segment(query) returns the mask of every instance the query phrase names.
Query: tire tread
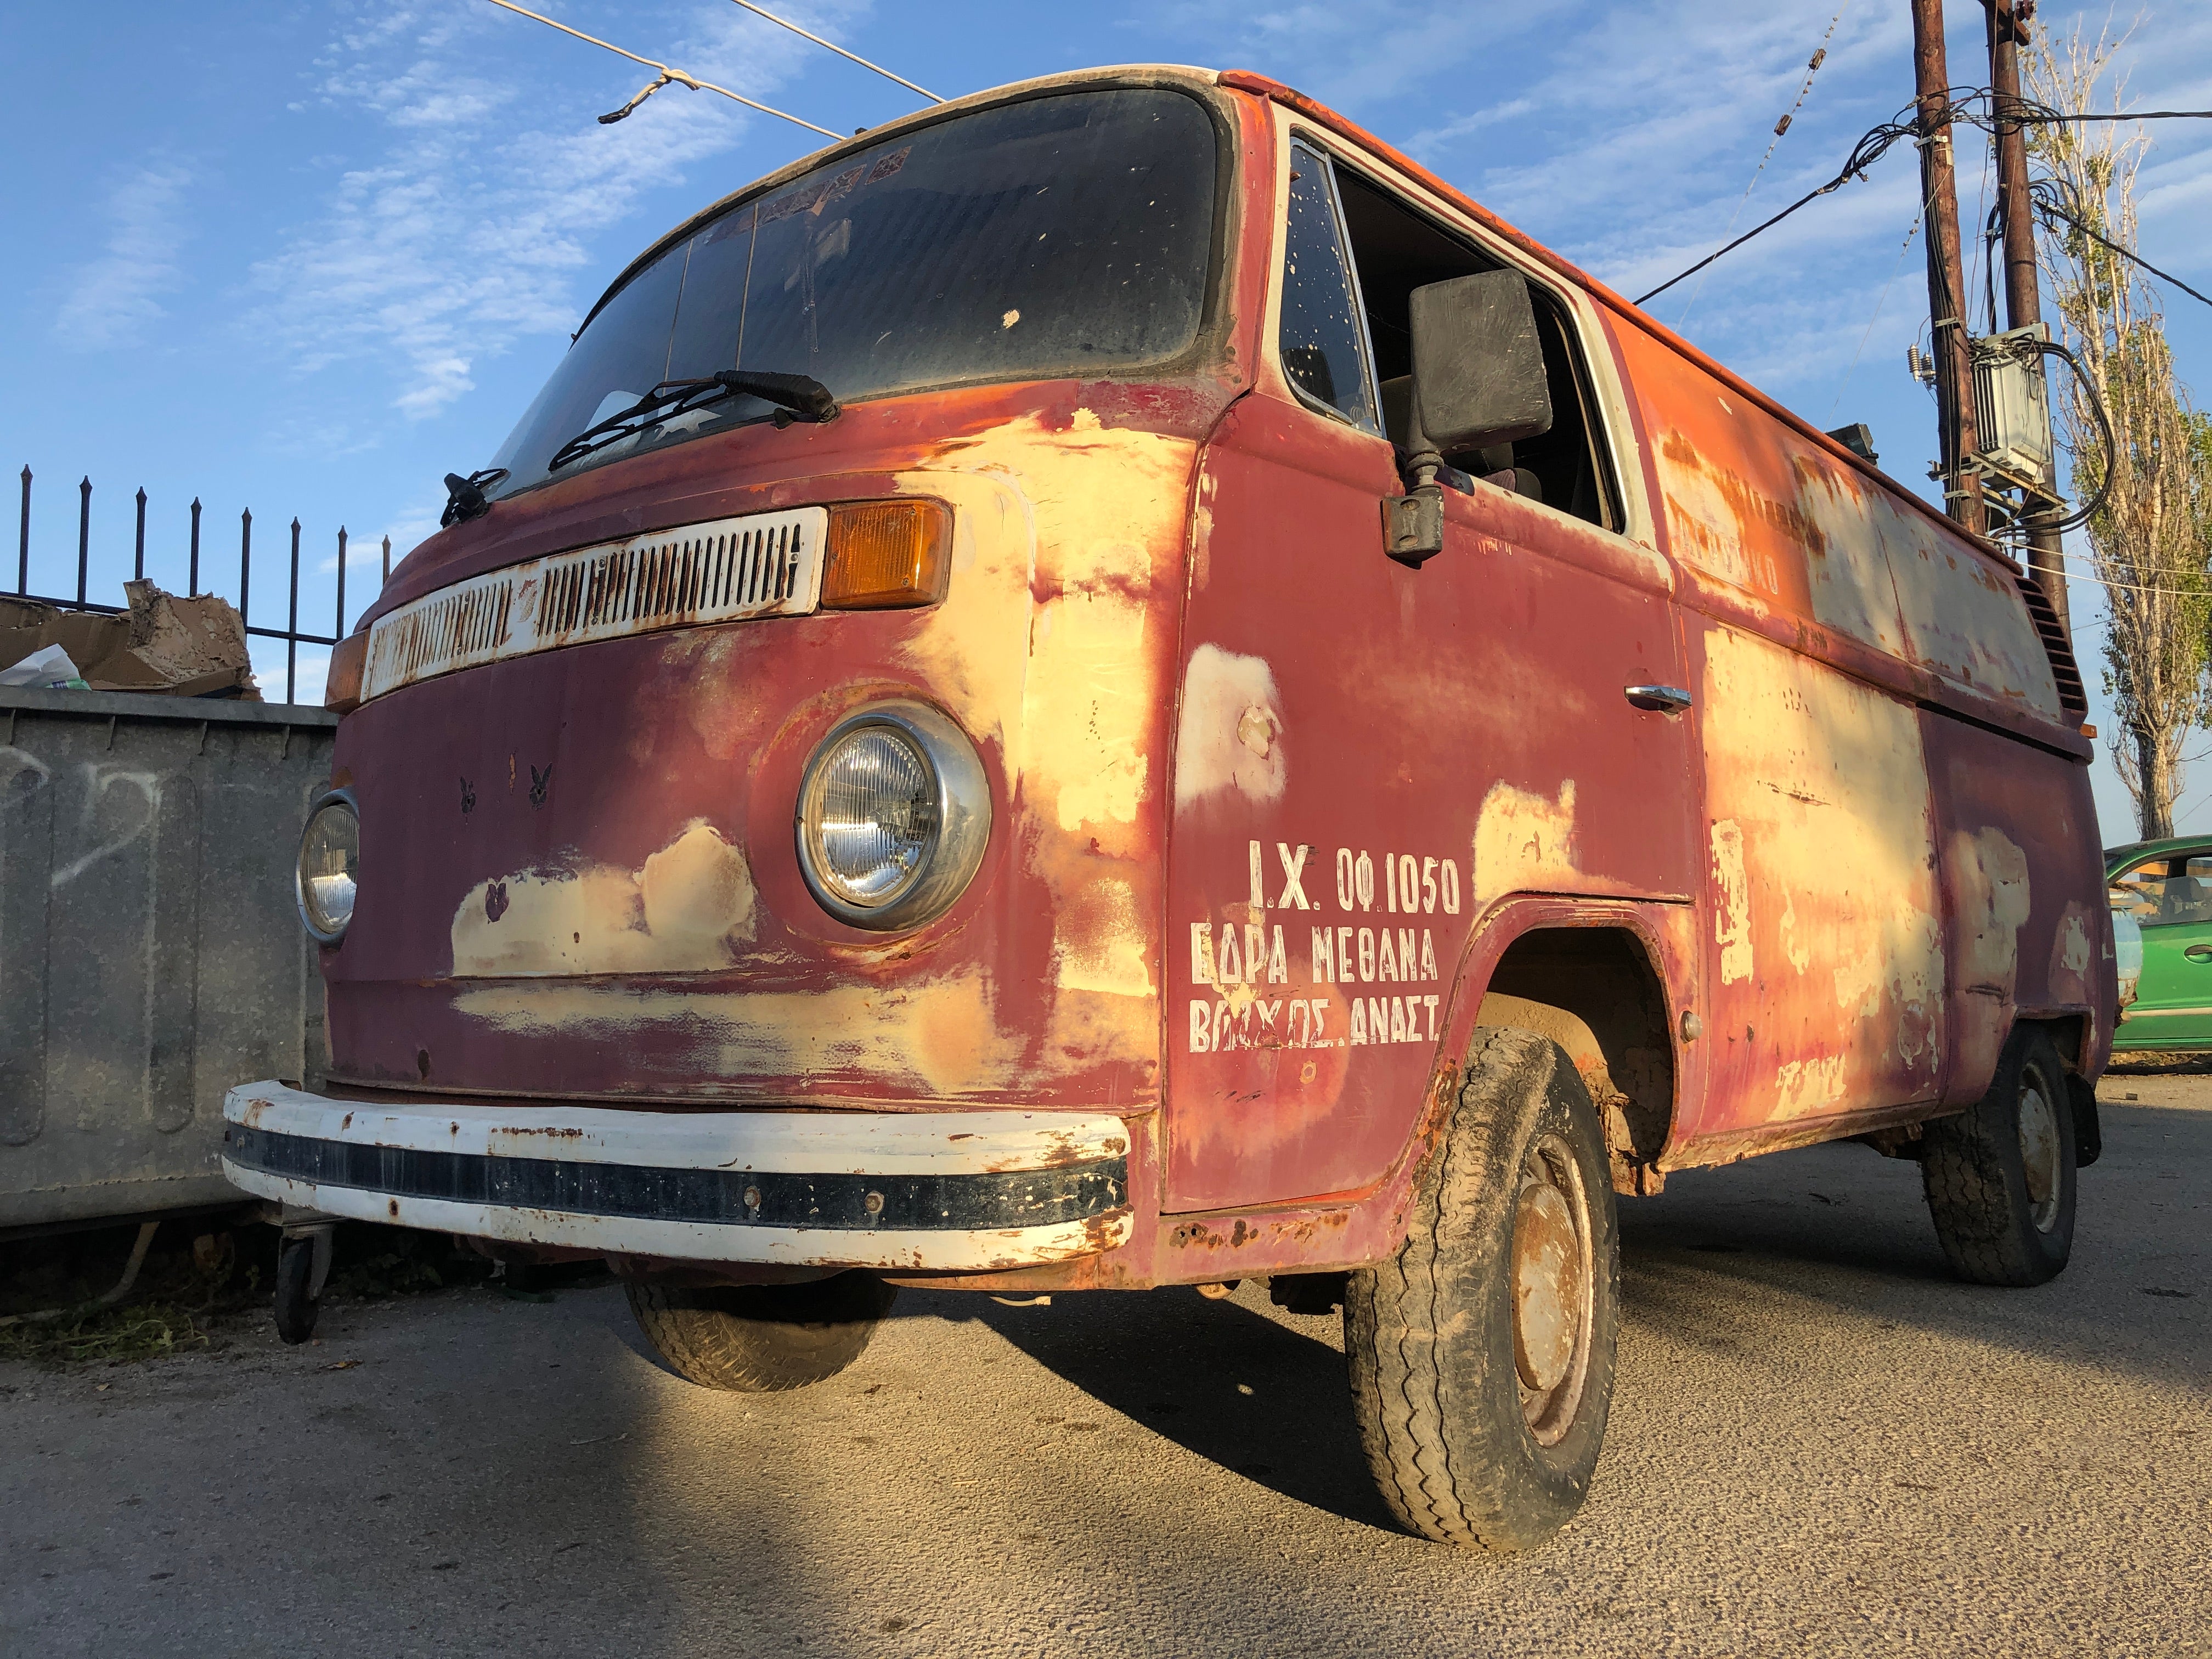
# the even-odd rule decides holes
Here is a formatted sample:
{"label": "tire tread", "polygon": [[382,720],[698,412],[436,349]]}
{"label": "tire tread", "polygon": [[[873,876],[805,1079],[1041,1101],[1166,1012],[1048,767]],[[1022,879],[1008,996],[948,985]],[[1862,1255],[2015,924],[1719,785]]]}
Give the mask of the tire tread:
{"label": "tire tread", "polygon": [[1495,1150],[1484,1115],[1513,1089],[1539,1095],[1553,1087],[1562,1058],[1549,1040],[1513,1028],[1480,1028],[1471,1045],[1464,1076],[1433,1167],[1416,1184],[1404,1247],[1391,1259],[1350,1276],[1346,1291],[1346,1344],[1360,1442],[1387,1507],[1407,1530],[1436,1540],[1499,1553],[1518,1552],[1532,1541],[1515,1516],[1514,1498],[1498,1468],[1464,1466],[1452,1455],[1455,1382],[1437,1335],[1449,1316],[1449,1253],[1478,1231],[1477,1196],[1484,1182],[1511,1173],[1468,1167]]}

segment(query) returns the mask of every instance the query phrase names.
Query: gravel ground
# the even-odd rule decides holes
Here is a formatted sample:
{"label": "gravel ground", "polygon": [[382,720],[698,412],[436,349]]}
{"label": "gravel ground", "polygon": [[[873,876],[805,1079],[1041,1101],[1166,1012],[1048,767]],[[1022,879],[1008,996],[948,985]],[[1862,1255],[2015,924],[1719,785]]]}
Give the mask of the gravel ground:
{"label": "gravel ground", "polygon": [[617,1289],[566,1291],[548,1305],[475,1291],[326,1308],[318,1343],[285,1351],[259,1321],[211,1353],[68,1373],[0,1366],[0,1650],[10,1655],[812,1654],[820,1656],[1309,1654],[2211,1654],[2212,1302],[2204,1231],[2212,1216],[2212,1076],[2126,1073],[2106,1081],[2106,1158],[2085,1176],[2074,1267],[2053,1285],[2021,1292],[1961,1286],[1948,1279],[1910,1166],[1838,1146],[1674,1178],[1663,1198],[1624,1203],[1626,1327],[1613,1431],[1589,1508],[1551,1547],[1517,1559],[1483,1559],[1399,1535],[1371,1491],[1348,1419],[1336,1322],[1283,1315],[1255,1284],[1219,1303],[1180,1290],[1013,1307],[976,1296],[907,1293],[871,1351],[842,1376],[793,1395],[720,1396],[678,1382],[644,1351]]}

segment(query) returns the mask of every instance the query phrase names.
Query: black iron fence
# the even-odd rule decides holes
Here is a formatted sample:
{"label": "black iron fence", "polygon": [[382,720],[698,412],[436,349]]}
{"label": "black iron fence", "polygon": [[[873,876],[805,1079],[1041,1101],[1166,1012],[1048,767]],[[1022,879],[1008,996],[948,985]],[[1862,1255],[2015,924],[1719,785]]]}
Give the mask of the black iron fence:
{"label": "black iron fence", "polygon": [[[246,509],[240,515],[238,609],[247,635],[286,642],[286,703],[295,701],[298,648],[304,644],[330,648],[345,635],[347,611],[348,531],[341,526],[337,533],[337,589],[335,618],[331,635],[303,630],[301,626],[301,525],[295,516],[289,524],[289,604],[285,627],[254,624],[250,611],[253,516]],[[29,592],[33,471],[27,464],[21,471],[21,520],[16,597],[68,610],[114,615],[127,608],[90,599],[92,484],[88,476],[80,482],[76,587],[74,599]],[[200,593],[203,504],[196,498],[191,502],[188,593]],[[144,577],[147,539],[148,496],[143,487],[137,491],[133,578]],[[381,577],[388,581],[391,567],[391,538],[386,535],[381,544]]]}

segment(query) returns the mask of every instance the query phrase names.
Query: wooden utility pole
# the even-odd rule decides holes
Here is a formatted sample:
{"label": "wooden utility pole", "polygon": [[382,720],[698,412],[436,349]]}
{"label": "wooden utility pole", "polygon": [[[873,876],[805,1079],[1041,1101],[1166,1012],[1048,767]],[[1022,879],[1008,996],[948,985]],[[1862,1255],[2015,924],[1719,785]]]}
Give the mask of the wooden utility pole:
{"label": "wooden utility pole", "polygon": [[1940,432],[1940,471],[1948,514],[1972,534],[1984,534],[1985,523],[1980,478],[1962,472],[1963,458],[1978,451],[1972,377],[1963,289],[1963,268],[1948,96],[1949,82],[1941,0],[1911,0],[1922,182],[1923,191],[1933,358]]}
{"label": "wooden utility pole", "polygon": [[[2017,330],[2040,322],[2039,289],[2024,129],[2017,117],[2021,107],[2019,46],[2027,43],[2034,0],[1984,0],[1987,15],[1990,82],[1994,94],[1997,198],[2002,235],[2008,328]],[[2055,504],[2032,508],[2027,515],[2027,561],[2070,640],[2070,622],[2062,538],[2050,526],[2057,511]]]}

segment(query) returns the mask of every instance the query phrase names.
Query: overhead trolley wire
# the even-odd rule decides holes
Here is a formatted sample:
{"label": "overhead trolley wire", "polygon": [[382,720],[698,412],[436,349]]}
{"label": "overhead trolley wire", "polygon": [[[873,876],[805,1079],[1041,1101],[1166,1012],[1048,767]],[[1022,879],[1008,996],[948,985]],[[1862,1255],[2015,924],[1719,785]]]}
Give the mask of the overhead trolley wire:
{"label": "overhead trolley wire", "polygon": [[656,70],[658,76],[619,110],[599,118],[603,125],[623,118],[663,86],[675,82],[694,90],[712,91],[753,109],[801,126],[836,142],[845,136],[714,83],[702,81],[667,64],[635,53],[514,3],[513,0],[488,0],[490,3],[531,19]]}
{"label": "overhead trolley wire", "polygon": [[824,39],[749,0],[732,0],[732,3],[896,82],[936,103],[942,104],[945,100],[921,87]]}

